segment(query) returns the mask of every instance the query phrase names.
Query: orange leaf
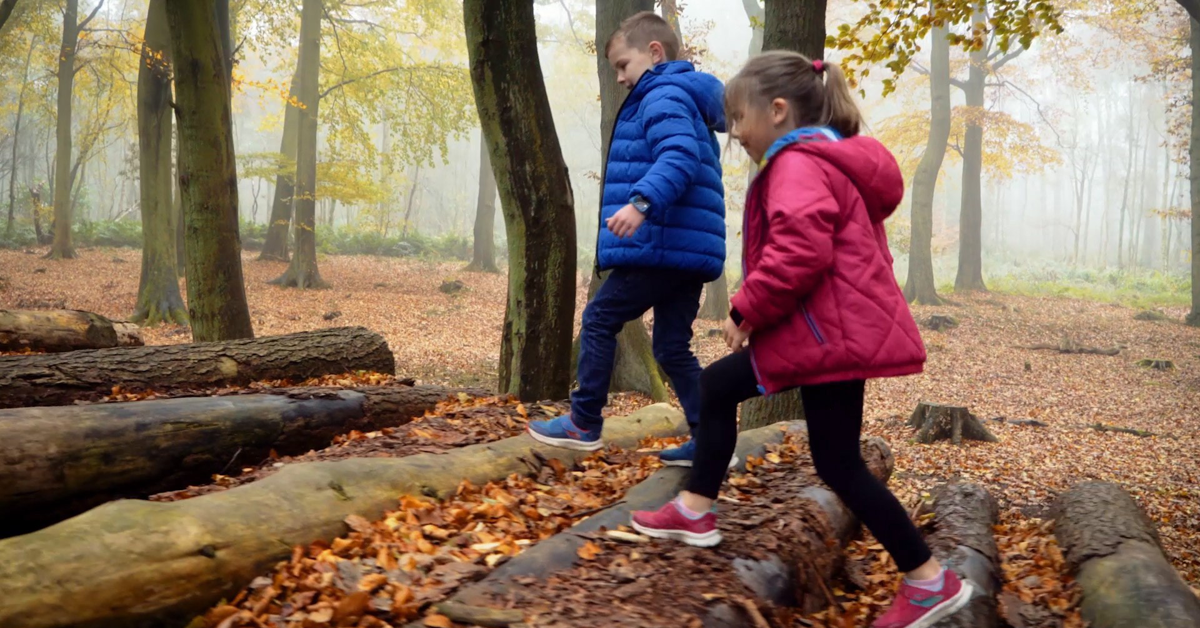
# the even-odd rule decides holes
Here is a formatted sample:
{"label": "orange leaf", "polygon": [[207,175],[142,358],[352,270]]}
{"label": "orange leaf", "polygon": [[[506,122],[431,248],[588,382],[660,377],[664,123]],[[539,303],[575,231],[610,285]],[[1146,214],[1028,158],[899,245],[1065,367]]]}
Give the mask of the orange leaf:
{"label": "orange leaf", "polygon": [[425,617],[424,621],[424,625],[430,628],[453,628],[451,620],[446,616],[439,614],[436,614]]}
{"label": "orange leaf", "polygon": [[577,550],[577,555],[582,559],[590,561],[595,559],[602,551],[600,547],[591,541],[588,541]]}

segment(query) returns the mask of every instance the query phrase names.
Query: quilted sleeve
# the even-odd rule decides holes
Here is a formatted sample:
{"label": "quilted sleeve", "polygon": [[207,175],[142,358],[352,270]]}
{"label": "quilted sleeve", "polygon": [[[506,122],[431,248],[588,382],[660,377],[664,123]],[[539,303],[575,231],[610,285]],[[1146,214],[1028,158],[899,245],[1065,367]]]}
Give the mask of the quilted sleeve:
{"label": "quilted sleeve", "polygon": [[766,240],[758,264],[746,277],[741,288],[732,300],[732,305],[744,318],[748,326],[754,329],[770,328],[794,312],[803,298],[812,291],[833,264],[833,241],[839,210],[827,174],[809,158],[799,153],[785,153],[778,156],[767,184],[764,201],[767,223]]}
{"label": "quilted sleeve", "polygon": [[674,205],[692,183],[696,174],[701,168],[700,145],[694,129],[694,122],[700,115],[693,100],[683,90],[671,87],[655,90],[652,97],[648,97],[643,106],[642,121],[647,140],[651,149],[653,164],[646,174],[632,187],[631,195],[642,195],[650,204],[650,214]]}

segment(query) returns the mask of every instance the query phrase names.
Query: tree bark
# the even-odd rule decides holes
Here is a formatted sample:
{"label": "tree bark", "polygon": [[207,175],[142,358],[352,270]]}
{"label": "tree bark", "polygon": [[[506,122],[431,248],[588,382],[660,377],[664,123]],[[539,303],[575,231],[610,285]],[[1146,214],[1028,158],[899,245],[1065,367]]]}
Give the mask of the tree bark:
{"label": "tree bark", "polygon": [[[267,234],[259,260],[276,261],[289,261],[289,230],[293,215],[295,172],[294,165],[291,172],[277,174]],[[294,164],[297,158],[298,123],[300,110],[290,103],[299,98],[299,70],[293,76],[289,92],[289,101],[285,108],[284,120],[280,150],[281,155]]]}
{"label": "tree bark", "polygon": [[77,257],[72,242],[71,223],[72,223],[70,194],[73,182],[71,165],[72,149],[72,123],[73,87],[75,71],[75,57],[79,34],[78,11],[78,0],[66,0],[64,5],[62,37],[57,67],[57,104],[55,178],[53,202],[54,214],[53,243],[47,257],[51,259],[68,259]]}
{"label": "tree bark", "polygon": [[[361,458],[290,465],[265,479],[237,489],[170,503],[119,500],[38,532],[0,541],[0,581],[5,582],[5,602],[0,607],[0,625],[15,628],[182,626],[223,598],[230,599],[253,579],[292,553],[292,547],[346,534],[345,519],[351,514],[373,519],[396,507],[397,498],[404,495],[444,498],[454,495],[463,480],[479,485],[529,470],[524,458],[534,456],[573,464],[588,454],[539,444],[524,435],[496,442],[469,446],[444,454],[420,454],[399,458]],[[605,422],[605,440],[624,448],[636,447],[643,438],[677,435],[685,429],[681,412],[658,404]]]}
{"label": "tree bark", "polygon": [[[14,212],[15,206],[15,194],[18,166],[18,150],[21,125],[24,107],[24,98],[28,84],[28,77],[32,54],[36,46],[37,39],[35,36],[30,38],[30,44],[24,65],[23,76],[18,98],[18,103],[12,140],[11,163],[9,186],[9,203],[5,233],[5,238],[12,238],[15,224]],[[15,0],[7,0],[4,5],[9,13],[12,9]],[[0,9],[0,26],[7,17],[3,9]]]}
{"label": "tree bark", "polygon": [[176,268],[175,233],[172,202],[172,138],[170,34],[166,19],[165,0],[152,0],[148,11],[138,79],[138,109],[140,211],[143,233],[143,241],[139,291],[132,320],[150,326],[163,322],[186,325],[188,321],[187,310],[180,293]]}
{"label": "tree bark", "polygon": [[299,100],[304,106],[298,114],[297,165],[295,196],[295,238],[296,250],[288,268],[283,275],[270,283],[302,289],[330,287],[319,275],[316,251],[316,179],[318,115],[321,23],[323,12],[323,0],[304,0],[302,10],[298,69],[299,83]]}
{"label": "tree bark", "polygon": [[926,147],[919,163],[912,183],[911,234],[908,273],[903,293],[908,301],[930,305],[939,305],[943,300],[937,295],[932,256],[933,205],[937,182],[949,140],[951,122],[949,51],[950,46],[945,29],[934,28],[931,32],[930,84],[931,88],[930,129]]}
{"label": "tree bark", "polygon": [[800,390],[795,389],[769,396],[755,398],[744,402],[741,406],[741,415],[739,423],[739,430],[745,431],[784,421],[795,421],[806,420]]}
{"label": "tree bark", "polygon": [[0,408],[70,404],[79,401],[95,401],[111,394],[116,386],[125,392],[160,391],[182,388],[205,388],[242,385],[261,380],[302,381],[309,378],[361,370],[391,374],[395,369],[394,358],[382,336],[360,327],[329,329],[256,339],[179,345],[113,348],[74,352],[63,355],[0,356]]}
{"label": "tree bark", "polygon": [[1154,526],[1130,496],[1116,484],[1092,481],[1079,484],[1060,496],[1053,507],[1055,534],[1070,569],[1082,591],[1081,611],[1084,621],[1094,628],[1122,628],[1135,626],[1150,628],[1184,628],[1200,625],[1200,602],[1163,555],[1159,538]]}
{"label": "tree bark", "polygon": [[0,351],[16,351],[25,350],[52,353],[80,350],[144,345],[139,332],[131,334],[129,328],[137,328],[126,323],[117,323],[95,313],[73,310],[28,311],[0,309]]}
{"label": "tree bark", "polygon": [[[1190,162],[1191,244],[1192,248],[1191,263],[1191,285],[1192,309],[1186,319],[1188,325],[1200,327],[1200,159],[1194,157]],[[1189,148],[1190,154],[1200,156],[1200,117],[1193,108]],[[1200,102],[1200,55],[1193,54],[1191,63],[1192,67],[1192,103]],[[1190,46],[1193,51],[1200,51],[1200,25],[1193,16],[1190,26]]]}
{"label": "tree bark", "polygon": [[697,317],[705,320],[722,321],[728,317],[730,309],[730,298],[727,277],[724,272],[718,279],[706,285],[705,299]]}
{"label": "tree bark", "polygon": [[827,0],[765,0],[765,23],[762,46],[762,50],[773,50],[780,49],[796,51],[807,56],[811,59],[823,59],[826,34],[825,20]]}
{"label": "tree bark", "polygon": [[570,354],[576,278],[576,249],[572,191],[552,117],[538,58],[533,4],[495,0],[465,0],[464,14],[471,74],[477,106],[501,198],[509,250],[509,283],[500,362],[500,391],[527,400],[566,397],[570,387]]}
{"label": "tree bark", "polygon": [[758,0],[742,0],[744,9],[748,18],[752,31],[752,36],[749,48],[750,56],[758,55],[763,49],[764,41],[765,10]]}
{"label": "tree bark", "polygon": [[281,389],[264,394],[199,397],[76,406],[0,410],[0,438],[7,444],[0,466],[0,509],[13,514],[0,523],[0,536],[23,534],[78,514],[113,499],[138,498],[211,480],[212,474],[231,473],[266,460],[272,451],[280,455],[293,455],[328,446],[334,436],[356,430],[364,432],[402,425],[430,410],[453,393],[442,386],[397,386],[348,389]]}
{"label": "tree bark", "polygon": [[1002,625],[999,617],[996,597],[1001,588],[1001,569],[999,553],[992,527],[998,523],[1000,507],[985,488],[976,484],[950,483],[934,489],[931,502],[924,502],[918,514],[932,514],[933,532],[925,537],[936,559],[944,565],[972,583],[974,590],[967,605],[952,616],[936,624],[940,628],[998,628]]}
{"label": "tree bark", "polygon": [[961,445],[964,439],[988,442],[999,442],[997,438],[973,415],[964,407],[950,406],[920,402],[910,417],[908,425],[919,430],[914,438],[917,443],[929,444],[939,440],[950,440],[956,445]]}
{"label": "tree bark", "polygon": [[16,5],[16,0],[2,0],[0,3],[0,28],[4,28],[3,27],[10,17]]}
{"label": "tree bark", "polygon": [[167,3],[167,15],[172,39],[180,146],[179,181],[183,207],[187,261],[187,301],[194,340],[199,342],[253,337],[242,271],[239,226],[236,164],[232,134],[229,81],[225,74],[224,57],[213,10],[208,3],[172,1]]}
{"label": "tree bark", "polygon": [[[959,256],[955,292],[987,291],[982,276],[982,244],[981,239],[982,217],[981,183],[983,128],[974,117],[966,125],[962,159],[963,165],[960,219]],[[986,48],[971,52],[968,78],[964,89],[967,107],[974,113],[984,112],[988,56]],[[973,26],[980,29],[986,26],[986,0],[980,0],[972,19]]]}
{"label": "tree bark", "polygon": [[473,258],[465,270],[472,271],[498,273],[499,269],[496,263],[494,229],[496,209],[495,202],[497,191],[496,179],[491,164],[486,143],[481,133],[479,184],[473,234]]}

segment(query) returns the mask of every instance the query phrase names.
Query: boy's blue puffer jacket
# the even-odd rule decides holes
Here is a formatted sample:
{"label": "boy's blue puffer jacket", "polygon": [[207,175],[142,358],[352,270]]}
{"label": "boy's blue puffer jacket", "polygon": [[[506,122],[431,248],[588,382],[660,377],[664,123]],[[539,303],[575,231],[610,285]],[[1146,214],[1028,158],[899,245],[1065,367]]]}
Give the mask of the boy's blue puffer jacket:
{"label": "boy's blue puffer jacket", "polygon": [[[725,204],[718,143],[714,132],[724,132],[723,86],[715,76],[695,71],[693,64],[682,60],[660,64],[647,71],[629,94],[617,117],[607,159],[598,242],[598,263],[601,270],[622,267],[667,268],[697,273],[707,281],[715,280],[723,272],[725,256]],[[605,225],[607,220],[639,194],[651,204],[645,221],[632,238],[618,239]]]}

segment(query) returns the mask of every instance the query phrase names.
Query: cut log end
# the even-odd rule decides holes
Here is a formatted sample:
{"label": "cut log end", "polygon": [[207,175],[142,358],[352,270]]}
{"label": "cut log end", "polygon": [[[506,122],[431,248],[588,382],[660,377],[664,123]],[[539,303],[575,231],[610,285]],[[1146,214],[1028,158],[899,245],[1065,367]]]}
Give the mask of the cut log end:
{"label": "cut log end", "polygon": [[950,440],[956,445],[961,445],[964,439],[986,442],[998,442],[998,438],[988,430],[981,421],[964,407],[951,406],[921,402],[909,418],[908,425],[916,429],[915,441],[919,443],[928,444],[941,440]]}

